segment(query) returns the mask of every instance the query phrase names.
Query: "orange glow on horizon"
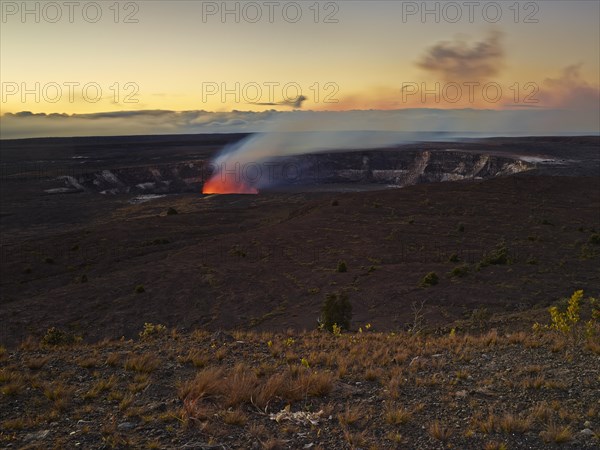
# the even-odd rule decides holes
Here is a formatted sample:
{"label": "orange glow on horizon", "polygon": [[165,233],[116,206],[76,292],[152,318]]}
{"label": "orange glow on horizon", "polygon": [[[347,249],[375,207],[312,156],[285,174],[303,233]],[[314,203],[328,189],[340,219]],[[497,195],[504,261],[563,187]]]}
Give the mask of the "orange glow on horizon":
{"label": "orange glow on horizon", "polygon": [[255,188],[241,181],[237,181],[223,180],[220,174],[216,174],[203,184],[202,194],[258,194],[258,190]]}

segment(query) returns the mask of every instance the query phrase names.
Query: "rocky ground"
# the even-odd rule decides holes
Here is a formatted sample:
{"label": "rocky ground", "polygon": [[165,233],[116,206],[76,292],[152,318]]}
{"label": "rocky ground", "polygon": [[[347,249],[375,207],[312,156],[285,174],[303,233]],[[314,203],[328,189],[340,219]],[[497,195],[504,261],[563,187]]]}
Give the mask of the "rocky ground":
{"label": "rocky ground", "polygon": [[[492,449],[598,449],[600,433],[600,340],[556,333],[523,331],[504,335],[493,329],[481,334],[412,335],[407,333],[379,333],[364,323],[358,332],[335,335],[322,330],[304,333],[199,332],[188,334],[149,325],[137,340],[103,341],[93,345],[68,342],[68,336],[55,330],[46,336],[46,345],[29,338],[15,351],[2,350],[0,365],[0,448],[33,448],[282,449],[440,449],[447,448]],[[55,346],[47,342],[68,344]]]}

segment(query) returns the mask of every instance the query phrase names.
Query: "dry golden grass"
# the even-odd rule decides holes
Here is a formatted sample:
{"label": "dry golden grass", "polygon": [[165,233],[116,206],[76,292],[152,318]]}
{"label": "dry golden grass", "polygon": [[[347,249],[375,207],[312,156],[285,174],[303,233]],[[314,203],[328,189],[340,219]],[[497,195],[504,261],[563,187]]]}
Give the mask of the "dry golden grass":
{"label": "dry golden grass", "polygon": [[382,377],[382,373],[381,369],[374,368],[372,367],[368,367],[365,371],[364,378],[366,381],[370,381],[373,382],[378,380]]}
{"label": "dry golden grass", "polygon": [[534,374],[538,374],[543,371],[544,367],[540,365],[528,365],[519,371],[519,373]]}
{"label": "dry golden grass", "polygon": [[567,385],[564,381],[554,379],[552,380],[546,380],[543,385],[543,387],[549,389],[553,389],[566,390],[568,386]]}
{"label": "dry golden grass", "polygon": [[301,373],[297,378],[291,380],[289,386],[288,397],[293,397],[293,399],[300,399],[308,396],[321,397],[325,396],[331,392],[333,388],[335,377],[329,372],[318,372],[305,369]]}
{"label": "dry golden grass", "polygon": [[485,419],[481,418],[482,417],[477,416],[472,419],[472,424],[476,430],[484,434],[489,434],[495,431],[496,424],[497,418],[493,414],[489,414]]}
{"label": "dry golden grass", "polygon": [[584,345],[585,349],[590,351],[597,355],[600,355],[600,341],[598,340],[589,339]]}
{"label": "dry golden grass", "polygon": [[526,341],[527,337],[527,333],[526,333],[522,331],[521,332],[517,332],[513,333],[508,336],[508,342],[513,345],[522,344]]}
{"label": "dry golden grass", "polygon": [[190,350],[186,356],[178,358],[180,362],[185,363],[191,364],[195,367],[202,368],[206,366],[208,362],[208,356],[203,351],[196,349]]}
{"label": "dry golden grass", "polygon": [[281,395],[287,389],[286,385],[288,381],[287,377],[281,373],[275,373],[268,378],[265,382],[261,383],[259,387],[254,391],[254,395],[252,399],[252,403],[261,409],[265,409],[268,405],[270,401],[278,395]]}
{"label": "dry golden grass", "polygon": [[533,349],[540,348],[543,344],[539,336],[531,335],[529,335],[525,341],[523,345],[527,348]]}
{"label": "dry golden grass", "polygon": [[545,401],[537,403],[531,410],[530,418],[541,423],[547,423],[553,415],[554,411]]}
{"label": "dry golden grass", "polygon": [[223,369],[215,367],[209,367],[198,372],[195,378],[182,384],[179,389],[179,397],[183,400],[189,399],[194,400],[219,395],[225,390],[224,373]]}
{"label": "dry golden grass", "polygon": [[91,356],[83,358],[81,358],[78,362],[79,365],[84,368],[90,369],[95,368],[101,364],[99,358],[96,354],[95,356]]}
{"label": "dry golden grass", "polygon": [[271,438],[266,441],[262,442],[262,446],[263,450],[282,450],[286,448],[285,443],[283,440],[276,438]]}
{"label": "dry golden grass", "polygon": [[19,348],[19,350],[24,351],[24,352],[37,350],[40,347],[39,342],[36,338],[30,335],[20,343]]}
{"label": "dry golden grass", "polygon": [[150,353],[129,356],[124,363],[124,369],[129,370],[145,373],[150,373],[156,370],[160,366],[161,362],[157,357]]}
{"label": "dry golden grass", "polygon": [[133,383],[129,384],[128,389],[130,392],[135,393],[141,392],[147,388],[150,384],[150,379],[147,373],[139,373],[134,376]]}
{"label": "dry golden grass", "polygon": [[263,424],[259,424],[253,423],[248,428],[248,433],[255,439],[259,441],[261,441],[268,437],[268,430]]}
{"label": "dry golden grass", "polygon": [[392,399],[396,400],[400,397],[401,389],[405,384],[402,373],[396,375],[392,375],[392,377],[389,381],[386,386],[388,395]]}
{"label": "dry golden grass", "polygon": [[508,448],[506,444],[501,442],[491,441],[492,442],[487,442],[484,447],[484,450],[508,450]]}
{"label": "dry golden grass", "polygon": [[300,360],[300,358],[297,353],[296,353],[292,351],[287,351],[284,356],[285,360],[288,364],[291,364],[296,362]]}
{"label": "dry golden grass", "polygon": [[228,352],[226,347],[222,347],[218,349],[215,354],[215,358],[219,361],[221,361],[226,357]]}
{"label": "dry golden grass", "polygon": [[498,423],[498,429],[506,433],[523,433],[528,431],[531,427],[531,420],[528,418],[522,418],[517,416],[510,413],[505,413],[500,419]]}
{"label": "dry golden grass", "polygon": [[43,393],[46,398],[52,401],[55,410],[63,412],[70,404],[73,392],[73,389],[64,385],[62,381],[57,381],[52,383],[46,384],[43,390]]}
{"label": "dry golden grass", "polygon": [[392,431],[394,432],[388,432],[387,436],[386,434],[386,439],[398,445],[404,443],[405,443],[405,439],[403,435],[396,431]]}
{"label": "dry golden grass", "polygon": [[117,352],[113,352],[108,355],[106,359],[106,364],[109,366],[114,367],[118,366],[121,362],[121,355]]}
{"label": "dry golden grass", "polygon": [[128,409],[130,407],[134,400],[134,396],[131,394],[126,394],[119,403],[119,409],[120,411],[124,411]]}
{"label": "dry golden grass", "polygon": [[13,419],[8,419],[2,422],[0,428],[7,430],[21,430],[35,426],[37,422],[34,418],[27,416],[18,417]]}
{"label": "dry golden grass", "polygon": [[90,399],[98,397],[102,392],[108,391],[114,387],[117,381],[117,376],[113,375],[106,379],[101,379],[96,382],[89,391],[85,393],[83,397],[85,399]]}
{"label": "dry golden grass", "polygon": [[18,372],[6,369],[3,369],[0,373],[0,382],[4,384],[0,389],[0,393],[9,396],[16,395],[22,391],[26,386],[27,378]]}
{"label": "dry golden grass", "polygon": [[545,384],[545,379],[544,375],[539,375],[535,377],[528,377],[524,379],[518,384],[521,388],[526,389],[541,389]]}
{"label": "dry golden grass", "polygon": [[385,407],[384,416],[385,422],[391,425],[399,425],[407,423],[412,417],[412,413],[405,408],[396,406],[397,405],[389,404]]}
{"label": "dry golden grass", "polygon": [[544,442],[548,443],[552,442],[557,443],[562,443],[567,442],[571,440],[573,436],[573,432],[569,426],[564,426],[558,425],[553,422],[549,422],[547,425],[545,430],[540,433],[540,437],[542,438]]}
{"label": "dry golden grass", "polygon": [[29,369],[34,370],[38,370],[45,366],[46,364],[50,359],[49,357],[41,357],[39,358],[32,358],[27,360],[25,364]]}
{"label": "dry golden grass", "polygon": [[107,393],[107,400],[112,401],[121,402],[125,396],[126,395],[122,392],[117,390],[112,390]]}
{"label": "dry golden grass", "polygon": [[225,412],[222,417],[223,418],[223,422],[229,425],[239,426],[243,426],[247,423],[248,419],[247,415],[240,409],[230,410]]}
{"label": "dry golden grass", "polygon": [[348,371],[348,365],[346,361],[342,361],[338,360],[337,367],[337,377],[341,379],[345,377],[347,375]]}
{"label": "dry golden grass", "polygon": [[364,418],[363,406],[359,405],[346,405],[345,409],[337,416],[338,420],[341,425],[348,426],[355,425]]}
{"label": "dry golden grass", "polygon": [[434,421],[429,425],[428,430],[429,434],[434,438],[440,441],[444,442],[448,441],[452,433],[449,427],[444,426],[440,421]]}
{"label": "dry golden grass", "polygon": [[20,373],[12,366],[13,367],[8,367],[0,370],[0,383],[6,383],[16,381],[23,378],[23,375]]}
{"label": "dry golden grass", "polygon": [[236,406],[245,403],[250,403],[258,383],[258,379],[252,369],[244,363],[239,363],[234,368],[231,374],[227,379],[227,383],[225,391],[225,402],[227,406]]}
{"label": "dry golden grass", "polygon": [[367,436],[366,431],[358,432],[352,431],[346,428],[347,429],[343,429],[343,433],[345,441],[353,448],[359,448],[363,447],[367,444],[368,440]]}

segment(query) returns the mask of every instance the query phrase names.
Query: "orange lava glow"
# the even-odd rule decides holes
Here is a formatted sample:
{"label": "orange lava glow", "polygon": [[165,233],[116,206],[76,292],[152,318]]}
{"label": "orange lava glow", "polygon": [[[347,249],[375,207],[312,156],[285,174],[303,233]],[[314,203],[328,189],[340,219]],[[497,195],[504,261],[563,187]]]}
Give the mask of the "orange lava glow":
{"label": "orange lava glow", "polygon": [[220,175],[216,175],[204,183],[202,191],[203,194],[259,194],[257,189],[242,182],[228,179],[224,180]]}

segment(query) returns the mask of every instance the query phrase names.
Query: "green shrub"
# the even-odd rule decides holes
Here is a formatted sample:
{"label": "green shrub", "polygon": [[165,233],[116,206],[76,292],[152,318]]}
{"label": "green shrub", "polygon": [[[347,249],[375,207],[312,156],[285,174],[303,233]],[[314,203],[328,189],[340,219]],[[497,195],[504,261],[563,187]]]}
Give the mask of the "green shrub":
{"label": "green shrub", "polygon": [[135,292],[139,294],[140,293],[144,293],[145,291],[145,289],[143,285],[138,285],[137,287],[136,285]]}
{"label": "green shrub", "polygon": [[588,244],[582,244],[580,250],[580,258],[585,259],[590,259],[594,258],[598,255],[599,251],[598,250],[594,245]]}
{"label": "green shrub", "polygon": [[597,334],[600,316],[600,310],[597,308],[598,300],[592,297],[588,299],[591,309],[591,318],[581,326],[579,325],[581,318],[580,313],[584,297],[584,290],[576,290],[569,299],[563,299],[556,305],[549,308],[548,311],[550,315],[551,323],[546,325],[537,323],[532,326],[535,331],[551,330],[559,332],[572,338],[575,343],[582,341],[582,339],[592,337]]}
{"label": "green shrub", "polygon": [[480,263],[482,268],[491,265],[503,265],[510,264],[511,261],[508,255],[508,249],[503,241],[501,242],[491,251],[485,255]]}
{"label": "green shrub", "polygon": [[58,346],[65,345],[69,345],[74,343],[78,340],[74,334],[65,331],[55,327],[52,327],[47,330],[46,334],[42,337],[41,342],[42,345]]}
{"label": "green shrub", "polygon": [[589,241],[590,243],[596,245],[600,245],[600,234],[596,233],[595,233],[591,235]]}
{"label": "green shrub", "polygon": [[452,269],[452,271],[448,274],[452,277],[465,277],[469,272],[469,267],[467,264],[463,264]]}
{"label": "green shrub", "polygon": [[168,215],[177,215],[178,213],[178,212],[175,208],[171,207],[169,207],[166,213]]}
{"label": "green shrub", "polygon": [[426,275],[423,278],[419,284],[423,287],[430,287],[435,285],[439,283],[439,279],[438,275],[434,272],[431,272]]}
{"label": "green shrub", "polygon": [[347,267],[346,262],[342,260],[343,261],[339,261],[337,267],[337,272],[342,273],[347,272]]}
{"label": "green shrub", "polygon": [[335,325],[342,329],[347,330],[349,329],[352,315],[352,306],[346,293],[327,293],[322,309],[320,320],[320,326],[321,326],[329,331],[333,332]]}
{"label": "green shrub", "polygon": [[229,250],[229,254],[233,256],[242,257],[242,258],[246,257],[246,253],[245,251],[240,245],[236,244]]}
{"label": "green shrub", "polygon": [[139,333],[140,339],[149,339],[158,336],[162,334],[167,330],[166,326],[159,324],[154,324],[145,322],[144,325],[144,330]]}
{"label": "green shrub", "polygon": [[448,261],[451,262],[457,262],[461,259],[459,257],[456,253],[452,253],[454,254],[451,254]]}

